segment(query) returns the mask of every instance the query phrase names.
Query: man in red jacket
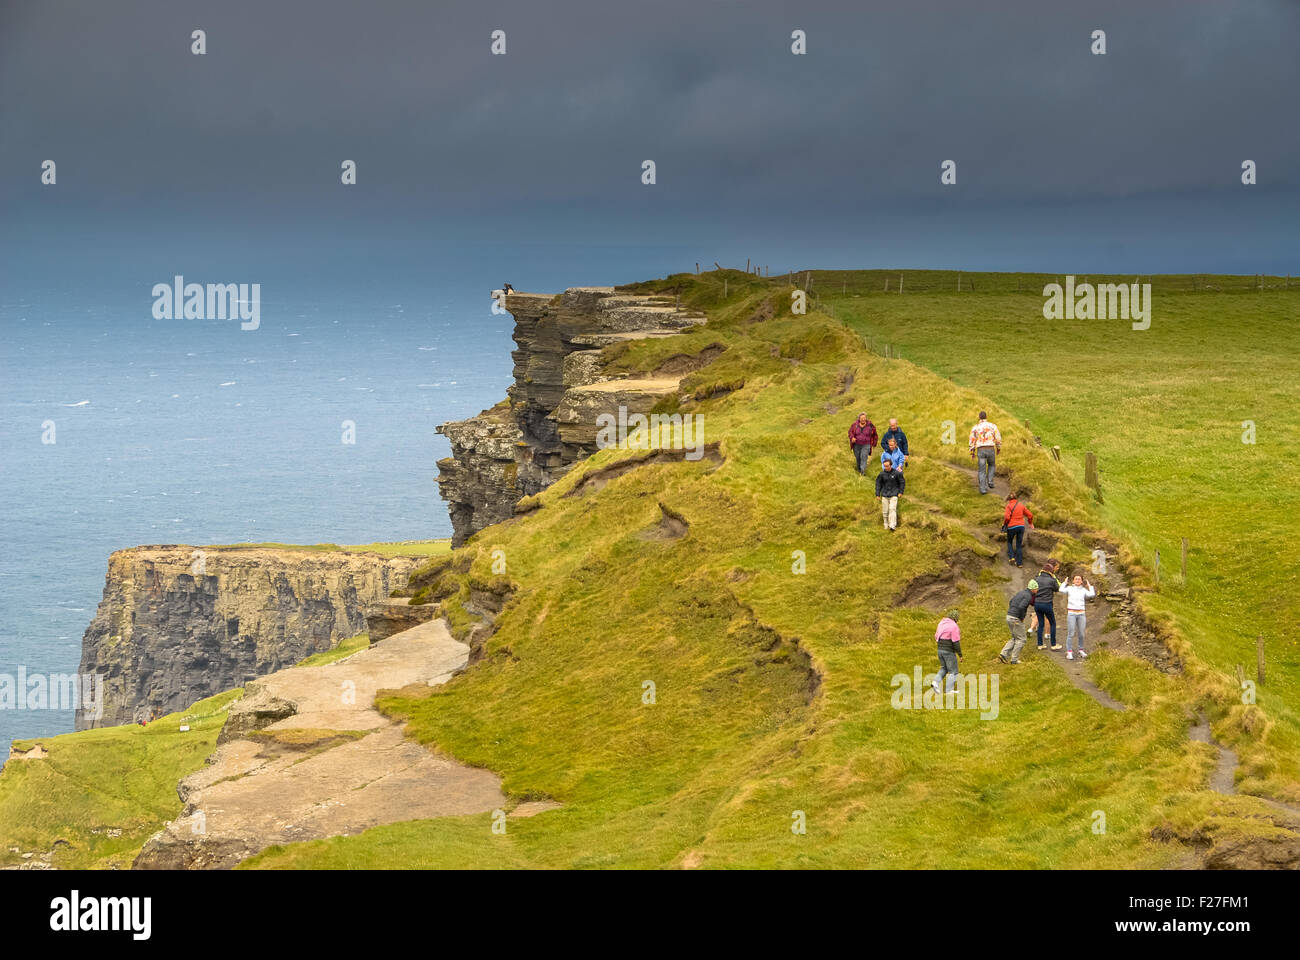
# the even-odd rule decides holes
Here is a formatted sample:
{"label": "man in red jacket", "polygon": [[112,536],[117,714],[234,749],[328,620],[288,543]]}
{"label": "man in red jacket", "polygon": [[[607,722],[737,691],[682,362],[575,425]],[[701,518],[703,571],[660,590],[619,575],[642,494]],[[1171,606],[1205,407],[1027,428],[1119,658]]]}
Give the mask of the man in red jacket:
{"label": "man in red jacket", "polygon": [[855,455],[858,473],[865,475],[867,467],[870,462],[872,451],[878,440],[876,428],[864,412],[859,414],[857,418],[849,427],[849,440],[851,449]]}
{"label": "man in red jacket", "polygon": [[1033,526],[1033,515],[1014,493],[1009,493],[1005,510],[1003,528],[1006,532],[1007,558],[1018,567],[1023,566],[1023,544],[1027,526]]}

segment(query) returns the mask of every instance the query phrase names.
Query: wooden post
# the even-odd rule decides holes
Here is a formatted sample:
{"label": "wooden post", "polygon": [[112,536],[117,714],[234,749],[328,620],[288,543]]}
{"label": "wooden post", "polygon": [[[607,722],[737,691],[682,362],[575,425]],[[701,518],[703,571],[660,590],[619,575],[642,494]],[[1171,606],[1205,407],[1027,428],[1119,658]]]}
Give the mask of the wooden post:
{"label": "wooden post", "polygon": [[1158,588],[1160,580],[1160,566],[1161,556],[1158,548],[1155,552],[1155,582]]}
{"label": "wooden post", "polygon": [[1188,538],[1184,537],[1181,540],[1181,556],[1180,573],[1182,580],[1186,581],[1187,571],[1188,545]]}
{"label": "wooden post", "polygon": [[1265,667],[1264,644],[1262,636],[1257,636],[1256,650],[1257,654],[1257,671],[1258,683],[1262,686],[1265,682]]}
{"label": "wooden post", "polygon": [[1089,451],[1085,453],[1085,484],[1089,487],[1095,490],[1098,486],[1096,457],[1093,452]]}
{"label": "wooden post", "polygon": [[696,274],[698,275],[700,271],[700,269],[699,262],[696,262]]}
{"label": "wooden post", "polygon": [[884,283],[884,292],[888,293],[888,286],[889,280],[886,276]]}
{"label": "wooden post", "polygon": [[901,272],[900,274],[899,291],[900,296],[903,291],[903,275]]}
{"label": "wooden post", "polygon": [[811,275],[810,271],[807,271],[805,281],[805,290],[811,290]]}
{"label": "wooden post", "polygon": [[1061,453],[1059,445],[1054,445],[1051,449],[1052,456],[1055,461],[1060,462],[1061,457]]}
{"label": "wooden post", "polygon": [[718,261],[714,261],[716,270],[721,271],[722,268],[720,266],[717,262]]}
{"label": "wooden post", "polygon": [[957,273],[957,292],[961,292],[961,273],[959,270]]}

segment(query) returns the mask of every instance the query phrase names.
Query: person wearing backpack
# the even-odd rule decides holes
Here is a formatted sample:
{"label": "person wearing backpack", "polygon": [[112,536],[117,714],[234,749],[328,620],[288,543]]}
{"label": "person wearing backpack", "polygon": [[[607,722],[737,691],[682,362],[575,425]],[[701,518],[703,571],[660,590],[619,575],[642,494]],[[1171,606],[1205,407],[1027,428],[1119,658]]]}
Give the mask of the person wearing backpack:
{"label": "person wearing backpack", "polygon": [[1010,628],[1011,638],[1004,646],[997,658],[1004,663],[1018,664],[1021,651],[1027,640],[1027,630],[1033,630],[1036,626],[1036,616],[1033,610],[1033,601],[1038,585],[1036,579],[1030,579],[1025,588],[1011,597],[1006,616],[1007,622]]}
{"label": "person wearing backpack", "polygon": [[1061,585],[1054,575],[1060,566],[1059,560],[1052,558],[1044,562],[1043,569],[1034,577],[1038,584],[1034,599],[1034,609],[1038,617],[1037,634],[1037,649],[1044,650],[1044,624],[1050,624],[1050,641],[1052,650],[1061,650],[1056,635],[1056,620],[1054,612],[1054,598]]}
{"label": "person wearing backpack", "polygon": [[1006,532],[1007,556],[1008,561],[1014,562],[1017,567],[1023,566],[1023,547],[1027,524],[1033,526],[1033,514],[1018,498],[1014,493],[1009,493],[1004,514],[1003,530]]}

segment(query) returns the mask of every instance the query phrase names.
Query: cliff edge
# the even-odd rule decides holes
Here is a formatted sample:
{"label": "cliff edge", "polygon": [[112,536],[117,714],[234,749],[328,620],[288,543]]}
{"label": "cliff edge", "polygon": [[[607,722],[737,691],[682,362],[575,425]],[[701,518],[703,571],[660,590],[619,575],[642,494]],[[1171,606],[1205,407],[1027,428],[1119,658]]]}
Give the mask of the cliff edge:
{"label": "cliff edge", "polygon": [[681,375],[626,380],[606,374],[601,361],[601,348],[621,341],[673,335],[706,321],[702,313],[681,309],[670,296],[621,294],[613,287],[573,287],[558,295],[512,293],[504,298],[505,309],[515,317],[514,383],[503,402],[467,420],[445,423],[437,429],[451,441],[452,457],[438,461],[440,493],[448,503],[456,548],[482,528],[513,517],[518,500],[540,492],[596,450],[596,419],[602,412],[616,415],[622,406],[629,415],[648,412],[661,398],[677,391]]}
{"label": "cliff edge", "polygon": [[76,730],[130,722],[183,709],[195,701],[241,685],[254,678],[284,668],[367,629],[365,607],[386,600],[424,558],[335,551],[167,545],[134,547],[110,555],[103,598],[83,638],[80,673],[103,676],[102,704],[76,712]]}

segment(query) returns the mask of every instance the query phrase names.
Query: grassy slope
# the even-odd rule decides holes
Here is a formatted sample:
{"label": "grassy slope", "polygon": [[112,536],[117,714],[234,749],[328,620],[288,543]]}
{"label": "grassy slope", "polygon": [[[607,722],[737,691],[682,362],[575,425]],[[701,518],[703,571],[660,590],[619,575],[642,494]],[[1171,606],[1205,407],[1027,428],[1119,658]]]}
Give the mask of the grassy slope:
{"label": "grassy slope", "polygon": [[[43,760],[9,760],[0,779],[0,865],[24,863],[20,854],[53,851],[52,865],[61,868],[128,868],[146,839],[181,812],[176,783],[202,766],[213,750],[228,707],[242,692],[235,690],[197,702],[187,710],[162,717],[147,726],[125,725],[16,742],[14,748],[26,751],[39,742],[50,754]],[[180,723],[189,723],[190,731],[181,733]]]}
{"label": "grassy slope", "polygon": [[[934,666],[932,613],[896,608],[902,585],[974,547],[967,528],[997,526],[999,504],[975,497],[969,480],[941,465],[966,456],[917,425],[966,420],[982,404],[1003,420],[1008,444],[1004,463],[1035,496],[1044,526],[1100,522],[1067,465],[1057,464],[980,391],[960,388],[921,368],[874,356],[837,324],[815,316],[746,323],[771,285],[732,272],[725,306],[719,277],[684,278],[683,300],[710,310],[711,325],[681,337],[609,349],[623,370],[650,370],[668,355],[722,342],[728,351],[686,382],[690,389],[745,380],[745,389],[703,403],[707,439],[720,441],[727,462],[711,475],[703,463],[642,466],[581,497],[567,497],[581,476],[628,454],[605,450],[540,496],[542,509],[479,534],[466,548],[475,558],[468,580],[492,580],[490,550],[502,548],[517,592],[480,664],[427,696],[387,698],[384,708],[408,718],[410,735],[501,773],[513,798],[553,797],[565,808],[511,824],[505,837],[493,835],[486,816],[390,825],[355,836],[272,849],[248,863],[262,867],[507,866],[1167,866],[1180,851],[1146,839],[1161,821],[1223,824],[1218,815],[1256,802],[1212,796],[1201,790],[1213,758],[1206,745],[1187,743],[1186,705],[1199,691],[1132,658],[1102,653],[1089,660],[1095,680],[1132,707],[1122,714],[1104,710],[1040,657],[1002,676],[1000,715],[891,709],[891,677]],[[844,435],[851,412],[863,406],[913,426],[909,489],[898,534],[882,532],[871,489],[853,473]],[[987,669],[1004,639],[1001,592],[988,580],[961,599],[968,669]],[[676,542],[645,538],[660,522],[660,501],[691,522],[689,535]],[[807,835],[790,832],[793,811],[807,815]],[[807,555],[807,574],[791,573],[795,549]],[[1107,834],[1090,830],[1096,809],[1107,814]],[[820,679],[810,700],[805,652]],[[657,684],[657,703],[641,702],[646,679]],[[845,372],[857,378],[845,398],[836,393]]]}
{"label": "grassy slope", "polygon": [[[1211,293],[1163,292],[1156,277],[1151,329],[1135,332],[1127,321],[1044,321],[1040,277],[1034,293],[883,295],[873,276],[851,273],[814,274],[836,314],[877,344],[901,345],[904,355],[961,384],[975,387],[1031,423],[1045,445],[1060,445],[1067,470],[1081,480],[1085,449],[1098,454],[1107,523],[1132,534],[1149,571],[1160,549],[1162,570],[1160,593],[1148,598],[1151,609],[1173,615],[1196,655],[1225,677],[1240,663],[1254,678],[1256,636],[1266,638],[1268,681],[1258,692],[1259,704],[1277,725],[1265,740],[1243,735],[1254,714],[1238,709],[1216,726],[1216,735],[1242,749],[1243,790],[1300,801],[1300,640],[1290,628],[1300,616],[1300,544],[1294,534],[1300,509],[1300,419],[1294,414],[1300,369],[1300,289]],[[923,418],[908,421],[909,437],[938,435],[939,424]],[[1191,543],[1186,583],[1178,575],[1181,536]],[[1256,444],[1242,444],[1244,420],[1256,423]],[[977,290],[1006,283],[999,278],[978,277]]]}

